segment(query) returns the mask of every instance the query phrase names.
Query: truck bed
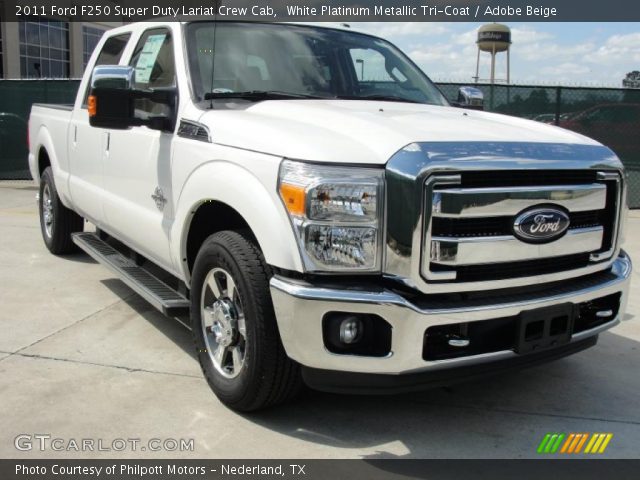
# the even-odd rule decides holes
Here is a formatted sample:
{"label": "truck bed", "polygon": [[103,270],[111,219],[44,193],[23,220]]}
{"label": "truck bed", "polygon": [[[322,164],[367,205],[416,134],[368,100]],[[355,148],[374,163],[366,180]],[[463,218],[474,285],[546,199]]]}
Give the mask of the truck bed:
{"label": "truck bed", "polygon": [[31,108],[36,107],[45,108],[59,110],[68,111],[72,111],[73,109],[73,104],[54,104],[38,103],[34,103]]}

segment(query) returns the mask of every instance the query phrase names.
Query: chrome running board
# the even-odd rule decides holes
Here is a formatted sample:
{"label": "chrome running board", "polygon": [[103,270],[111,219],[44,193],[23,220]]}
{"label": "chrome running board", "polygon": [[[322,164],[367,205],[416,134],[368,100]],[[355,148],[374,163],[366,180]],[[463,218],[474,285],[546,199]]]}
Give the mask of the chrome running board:
{"label": "chrome running board", "polygon": [[75,244],[98,262],[107,267],[120,278],[123,282],[146,300],[157,309],[168,316],[189,315],[190,304],[189,300],[133,261],[99,238],[96,233],[87,232],[73,234],[72,238]]}

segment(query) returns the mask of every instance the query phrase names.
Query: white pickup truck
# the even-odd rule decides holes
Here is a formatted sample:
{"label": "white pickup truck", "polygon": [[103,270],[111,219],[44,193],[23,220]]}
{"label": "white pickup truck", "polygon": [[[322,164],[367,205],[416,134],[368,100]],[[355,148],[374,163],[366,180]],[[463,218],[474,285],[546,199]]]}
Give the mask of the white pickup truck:
{"label": "white pickup truck", "polygon": [[[624,314],[632,263],[621,247],[626,206],[626,181],[621,163],[611,150],[588,138],[563,129],[471,108],[479,99],[473,89],[462,89],[460,104],[452,106],[417,66],[388,41],[344,28],[308,25],[228,22],[159,22],[130,24],[107,32],[91,58],[73,107],[34,105],[30,119],[30,169],[40,186],[39,205],[43,239],[52,254],[65,254],[79,246],[168,316],[189,316],[203,374],[218,397],[235,410],[254,410],[289,400],[303,385],[332,392],[385,393],[418,389],[564,356],[594,345],[599,333],[616,325]],[[83,232],[85,219],[97,228]]]}

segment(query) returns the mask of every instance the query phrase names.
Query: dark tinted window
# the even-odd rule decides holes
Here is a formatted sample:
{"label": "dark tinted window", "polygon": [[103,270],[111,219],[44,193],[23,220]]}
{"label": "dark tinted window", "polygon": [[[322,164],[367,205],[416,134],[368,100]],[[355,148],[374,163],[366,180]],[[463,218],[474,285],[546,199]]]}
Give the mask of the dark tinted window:
{"label": "dark tinted window", "polygon": [[[105,65],[115,65],[119,64],[123,52],[130,38],[130,33],[124,34],[108,38],[105,42],[99,54],[94,66]],[[82,108],[86,108],[90,87],[90,82],[86,89]]]}
{"label": "dark tinted window", "polygon": [[106,41],[96,61],[96,65],[117,65],[120,61],[123,52],[130,38],[130,34],[128,33],[108,38]]}

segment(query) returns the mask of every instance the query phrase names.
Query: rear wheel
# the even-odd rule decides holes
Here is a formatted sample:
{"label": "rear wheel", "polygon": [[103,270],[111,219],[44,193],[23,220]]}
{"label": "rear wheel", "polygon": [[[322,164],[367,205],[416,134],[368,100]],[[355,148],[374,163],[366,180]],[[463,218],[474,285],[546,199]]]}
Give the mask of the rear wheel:
{"label": "rear wheel", "polygon": [[202,370],[211,388],[221,401],[233,409],[241,411],[253,411],[288,400],[300,390],[302,383],[298,365],[287,357],[280,339],[269,290],[269,270],[259,249],[246,237],[237,232],[223,231],[210,236],[203,244],[196,258],[192,278],[191,301],[192,332]]}
{"label": "rear wheel", "polygon": [[41,230],[44,242],[50,252],[57,255],[71,253],[77,250],[75,245],[72,240],[71,234],[83,230],[83,218],[73,211],[65,207],[59,199],[55,186],[51,167],[47,167],[43,172],[41,176],[39,192],[39,211]]}

